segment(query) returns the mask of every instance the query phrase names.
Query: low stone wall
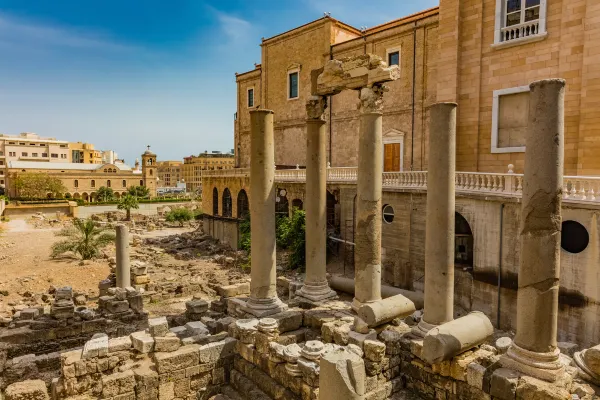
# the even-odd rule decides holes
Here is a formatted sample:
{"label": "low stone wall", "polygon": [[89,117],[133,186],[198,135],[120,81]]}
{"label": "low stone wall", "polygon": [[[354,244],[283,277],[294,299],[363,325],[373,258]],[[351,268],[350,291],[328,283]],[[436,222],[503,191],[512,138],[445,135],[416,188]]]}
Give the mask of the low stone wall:
{"label": "low stone wall", "polygon": [[26,204],[18,205],[10,204],[5,206],[4,216],[8,218],[18,218],[20,219],[29,218],[40,212],[51,218],[56,218],[57,213],[70,216],[78,216],[78,208],[76,203],[65,202],[65,203],[35,204]]}
{"label": "low stone wall", "polygon": [[240,237],[239,236],[239,220],[237,219],[206,215],[205,213],[203,221],[203,226],[204,232],[223,243],[229,245],[234,250],[238,250]]}

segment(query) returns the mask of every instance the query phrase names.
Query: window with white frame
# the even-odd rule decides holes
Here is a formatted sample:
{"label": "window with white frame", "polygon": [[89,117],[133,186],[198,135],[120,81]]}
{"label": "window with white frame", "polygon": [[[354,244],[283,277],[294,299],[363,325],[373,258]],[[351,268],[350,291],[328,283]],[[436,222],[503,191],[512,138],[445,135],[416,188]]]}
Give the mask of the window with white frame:
{"label": "window with white frame", "polygon": [[299,98],[299,69],[296,69],[288,71],[288,99],[295,99]]}
{"label": "window with white frame", "polygon": [[247,107],[250,108],[254,107],[254,88],[249,88],[247,91]]}
{"label": "window with white frame", "polygon": [[525,152],[525,136],[528,126],[529,104],[530,91],[529,86],[521,86],[513,88],[497,90],[493,92],[491,148],[491,153],[502,153]]}
{"label": "window with white frame", "polygon": [[397,65],[400,66],[400,58],[401,48],[399,47],[393,47],[395,48],[390,48],[386,50],[387,56],[387,62],[389,66],[393,65]]}
{"label": "window with white frame", "polygon": [[543,39],[546,35],[546,0],[497,0],[496,11],[495,40],[494,46],[508,46]]}

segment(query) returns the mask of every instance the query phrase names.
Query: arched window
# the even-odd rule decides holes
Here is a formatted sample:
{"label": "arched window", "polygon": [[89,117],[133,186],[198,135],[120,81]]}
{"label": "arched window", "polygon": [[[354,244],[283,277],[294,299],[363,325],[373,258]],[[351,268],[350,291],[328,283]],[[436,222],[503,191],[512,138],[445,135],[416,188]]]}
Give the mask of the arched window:
{"label": "arched window", "polygon": [[232,217],[232,200],[230,190],[226,187],[223,192],[222,201],[222,216],[225,217]]}
{"label": "arched window", "polygon": [[77,188],[79,187],[77,178],[75,181],[74,179],[74,187]]}
{"label": "arched window", "polygon": [[125,188],[127,187],[127,184],[126,180],[122,180],[122,187]]}
{"label": "arched window", "polygon": [[140,186],[144,186],[144,181],[142,180],[140,180]]}
{"label": "arched window", "polygon": [[247,195],[245,190],[243,189],[238,193],[237,202],[237,217],[241,219],[247,217],[249,214],[249,204]]}
{"label": "arched window", "polygon": [[455,265],[470,267],[473,268],[473,235],[470,227],[466,219],[459,213],[455,212]]}
{"label": "arched window", "polygon": [[110,188],[111,186],[111,181],[109,180],[107,180],[107,187]]}
{"label": "arched window", "polygon": [[303,203],[301,199],[294,199],[292,202],[292,209],[296,209],[301,210],[303,209]]}
{"label": "arched window", "polygon": [[216,187],[214,188],[213,189],[213,215],[218,215],[218,191]]}
{"label": "arched window", "polygon": [[91,180],[91,187],[94,188],[96,187],[95,180]]}
{"label": "arched window", "polygon": [[278,188],[276,194],[276,203],[275,208],[276,216],[289,216],[289,203],[287,197],[287,193],[286,189]]}
{"label": "arched window", "polygon": [[152,168],[149,172],[149,175],[152,176],[153,176],[153,172]]}

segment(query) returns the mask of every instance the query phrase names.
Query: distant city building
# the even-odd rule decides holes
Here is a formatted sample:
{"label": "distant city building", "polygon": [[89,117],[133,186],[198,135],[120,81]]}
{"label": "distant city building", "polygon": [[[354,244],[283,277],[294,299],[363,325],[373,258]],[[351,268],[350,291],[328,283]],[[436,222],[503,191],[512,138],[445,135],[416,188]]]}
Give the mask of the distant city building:
{"label": "distant city building", "polygon": [[235,158],[233,153],[222,153],[218,151],[213,151],[210,153],[207,151],[196,156],[185,157],[182,167],[182,176],[188,192],[191,192],[201,190],[202,184],[202,173],[206,170],[217,170],[230,169],[235,167]]}
{"label": "distant city building", "polygon": [[182,178],[182,169],[183,161],[157,161],[157,167],[159,182],[159,187],[164,188],[171,188],[176,187]]}
{"label": "distant city building", "polygon": [[111,150],[104,150],[106,151],[102,151],[102,155],[101,155],[103,164],[104,163],[114,163],[118,158],[118,157],[117,153]]}
{"label": "distant city building", "polygon": [[51,163],[71,163],[71,154],[69,150],[69,143],[55,138],[45,138],[33,133],[24,132],[17,135],[12,135],[0,134],[0,187],[8,187],[8,163],[12,161],[31,161]]}
{"label": "distant city building", "polygon": [[99,164],[87,163],[47,163],[43,162],[12,160],[7,163],[7,174],[9,181],[7,192],[10,197],[19,197],[18,191],[14,184],[20,175],[34,173],[42,173],[54,177],[59,177],[66,189],[62,196],[92,202],[96,201],[97,191],[100,187],[107,187],[113,189],[116,198],[123,196],[131,186],[144,186],[148,188],[151,196],[155,196],[157,186],[156,181],[157,177],[156,170],[156,155],[148,150],[142,156],[142,167],[134,169],[121,162]]}
{"label": "distant city building", "polygon": [[94,145],[89,143],[75,142],[69,143],[69,148],[71,155],[71,162],[75,163],[96,164],[102,164],[103,162],[102,151],[95,149]]}

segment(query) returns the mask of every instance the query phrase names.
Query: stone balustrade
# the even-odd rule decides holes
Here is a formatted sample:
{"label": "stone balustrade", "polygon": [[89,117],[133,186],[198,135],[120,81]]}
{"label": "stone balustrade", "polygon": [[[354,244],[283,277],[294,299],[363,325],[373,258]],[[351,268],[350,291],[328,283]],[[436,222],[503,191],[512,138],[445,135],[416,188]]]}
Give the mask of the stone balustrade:
{"label": "stone balustrade", "polygon": [[[523,190],[523,174],[507,173],[488,173],[456,171],[456,193],[467,193],[520,198]],[[600,203],[600,177],[590,176],[565,176],[563,182],[563,200],[567,202],[584,203]],[[427,171],[403,171],[401,172],[383,172],[383,187],[387,189],[416,190],[427,190]],[[327,167],[327,183],[341,183],[356,184],[358,168],[354,167]],[[306,169],[277,169],[275,175],[275,181],[280,182],[306,182]],[[231,169],[227,170],[206,171],[205,177],[249,177],[249,169]]]}

